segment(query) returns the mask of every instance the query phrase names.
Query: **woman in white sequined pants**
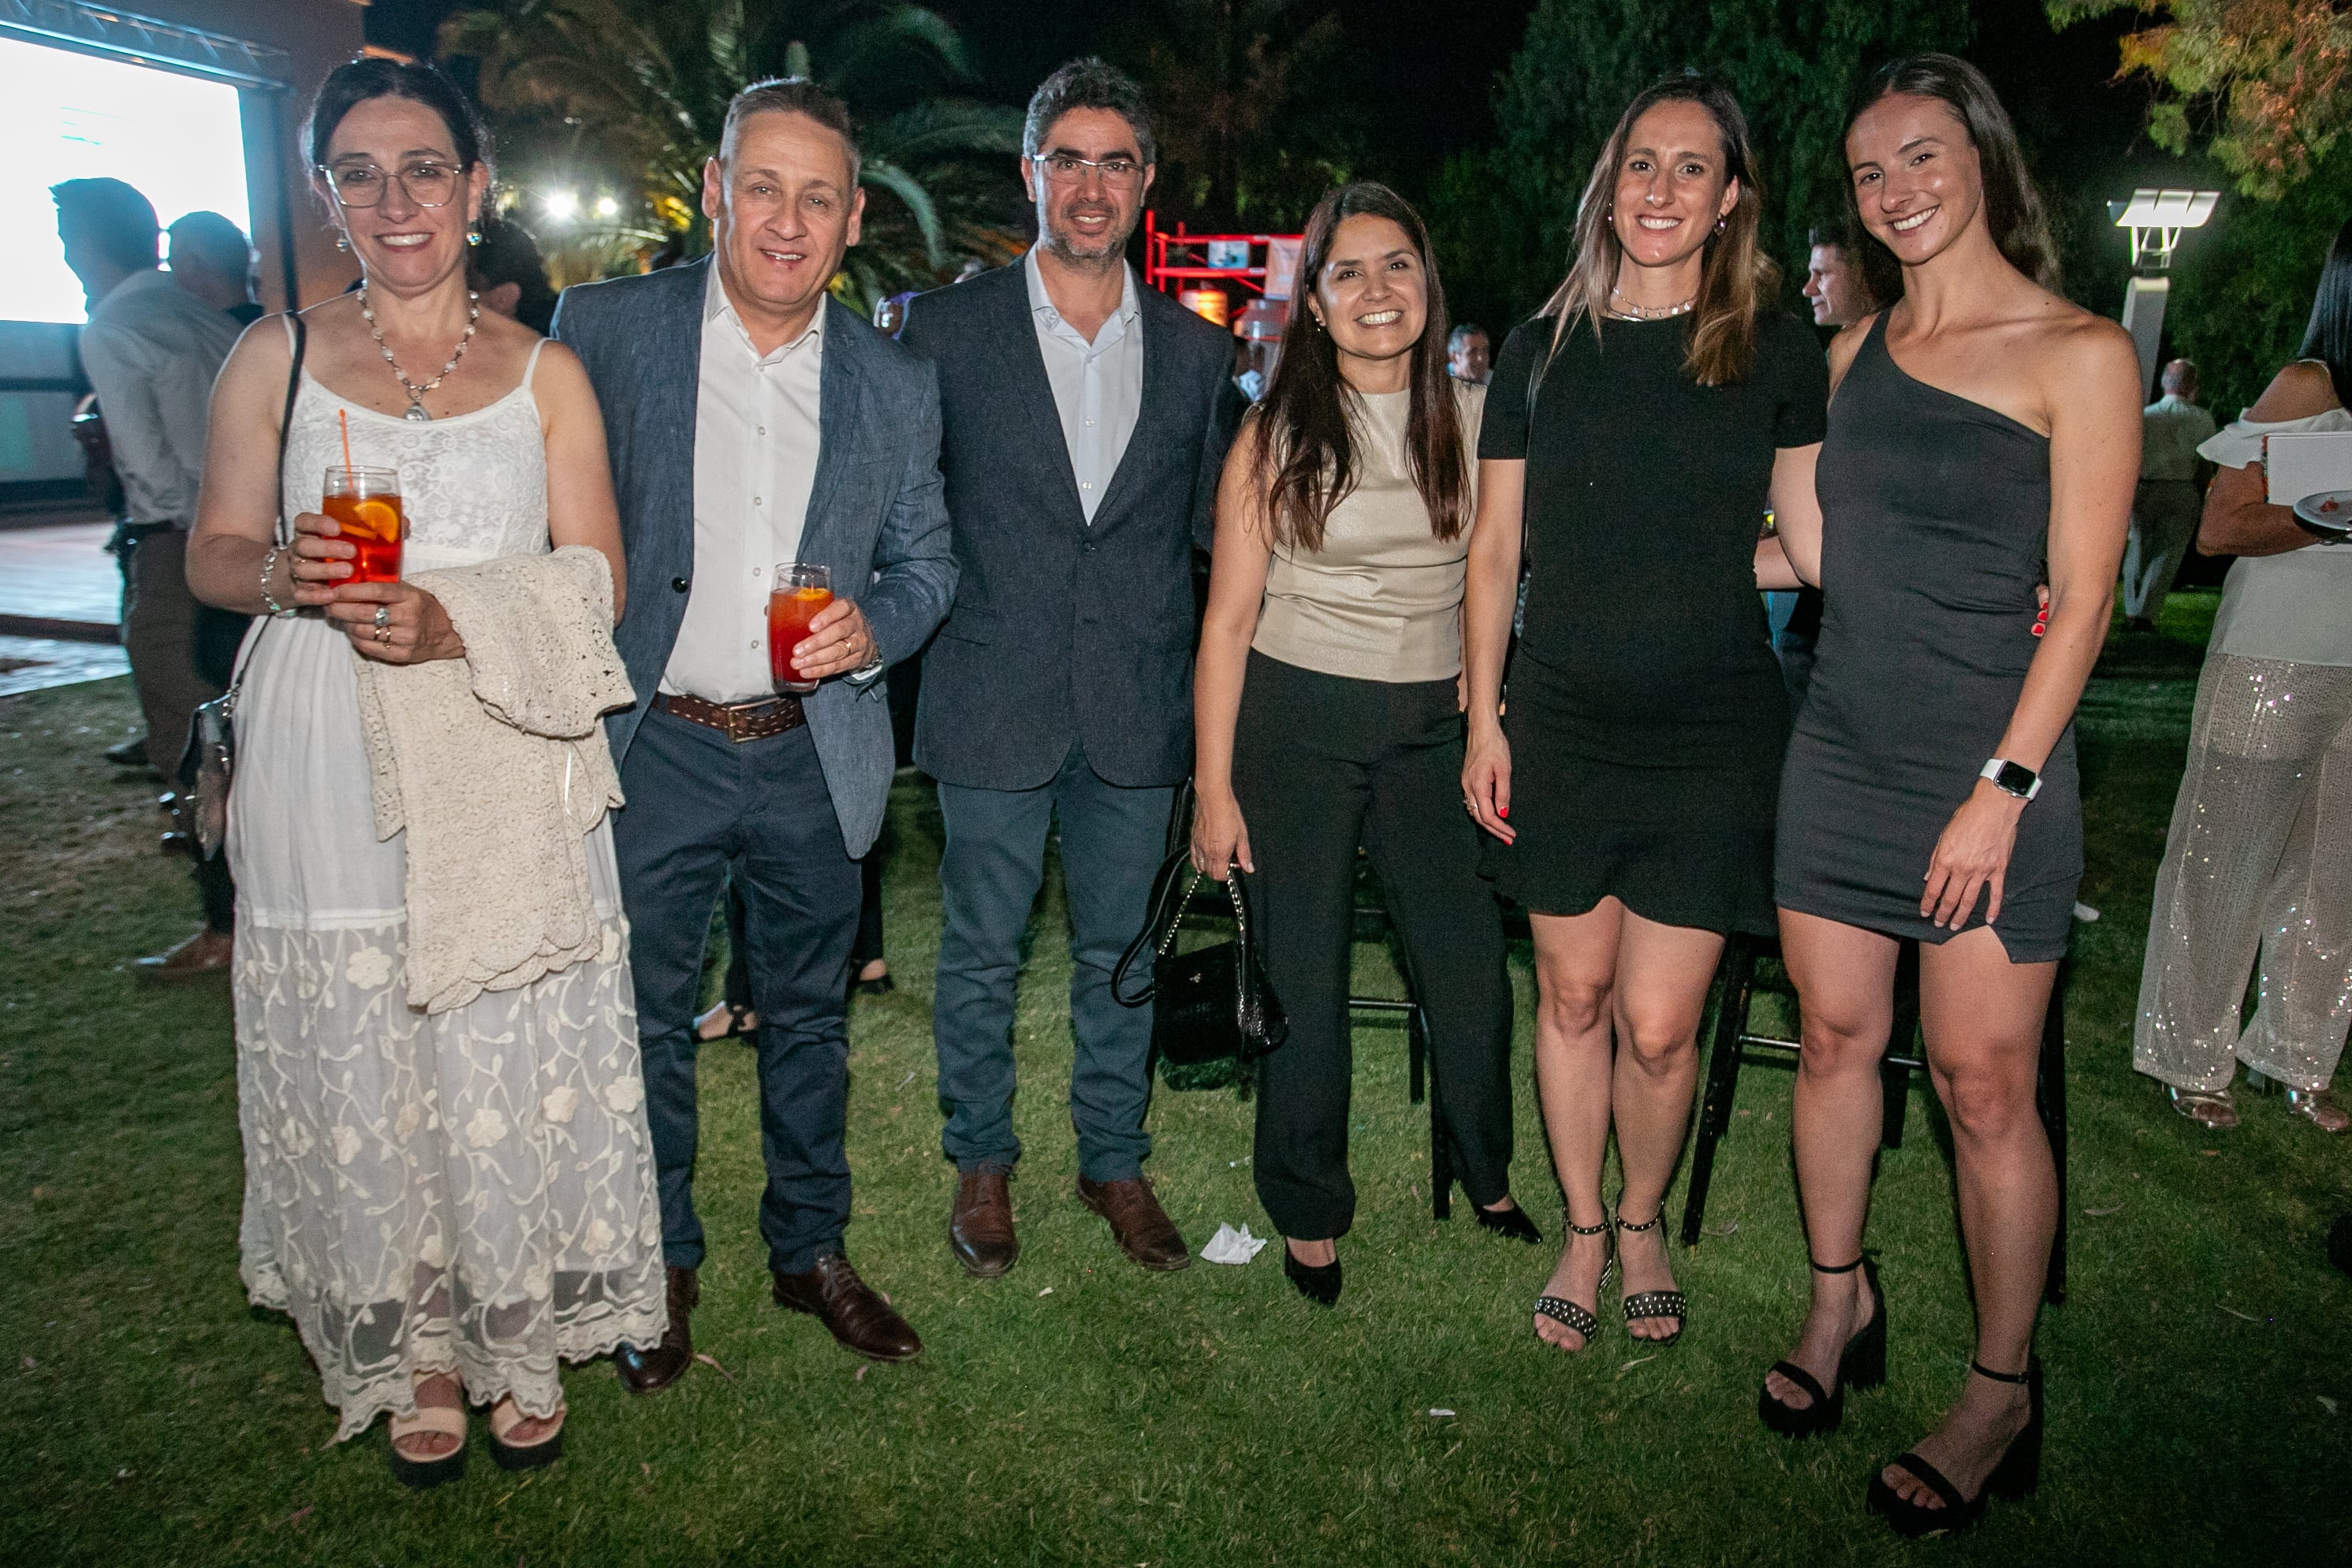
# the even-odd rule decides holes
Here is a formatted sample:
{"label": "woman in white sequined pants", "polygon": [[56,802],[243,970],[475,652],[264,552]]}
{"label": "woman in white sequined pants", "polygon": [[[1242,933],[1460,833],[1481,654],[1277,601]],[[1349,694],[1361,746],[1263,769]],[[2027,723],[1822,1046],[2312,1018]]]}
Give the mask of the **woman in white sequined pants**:
{"label": "woman in white sequined pants", "polygon": [[[2196,538],[2203,553],[2234,555],[2199,687],[2189,756],[2156,888],[2135,1031],[2135,1068],[2165,1082],[2174,1109],[2206,1127],[2229,1127],[2239,1119],[2229,1092],[2236,1061],[2286,1086],[2290,1109],[2328,1133],[2345,1132],[2352,1121],[2326,1094],[2352,1019],[2352,549],[2300,524],[2291,507],[2270,501],[2264,462],[2271,438],[2352,432],[2352,223],[2330,246],[2298,361],[2283,369],[2251,409],[2197,449],[2217,466]],[[2259,1007],[2242,1030],[2242,999],[2259,955]]]}
{"label": "woman in white sequined pants", "polygon": [[[2135,1068],[2182,1090],[2211,1093],[2229,1087],[2237,1060],[2294,1091],[2327,1090],[2352,1020],[2352,667],[2242,657],[2215,653],[2200,680],[2189,755],[2157,884],[2135,1036]],[[2242,1032],[2241,1003],[2260,951],[2260,1005]]]}

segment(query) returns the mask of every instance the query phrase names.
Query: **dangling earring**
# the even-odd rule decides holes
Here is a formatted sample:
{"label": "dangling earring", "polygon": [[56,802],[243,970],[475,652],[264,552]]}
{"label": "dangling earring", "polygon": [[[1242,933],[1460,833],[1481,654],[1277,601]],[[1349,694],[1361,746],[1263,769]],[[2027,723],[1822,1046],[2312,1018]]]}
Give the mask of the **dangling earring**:
{"label": "dangling earring", "polygon": [[483,237],[478,226],[469,226],[467,237],[467,244],[470,246],[478,246],[482,243]]}
{"label": "dangling earring", "polygon": [[348,252],[352,247],[347,235],[339,230],[336,235],[335,241],[336,248],[341,252]]}
{"label": "dangling earring", "polygon": [[1719,217],[1715,226],[1715,232],[1719,235],[1725,232],[1727,225],[1727,220]]}

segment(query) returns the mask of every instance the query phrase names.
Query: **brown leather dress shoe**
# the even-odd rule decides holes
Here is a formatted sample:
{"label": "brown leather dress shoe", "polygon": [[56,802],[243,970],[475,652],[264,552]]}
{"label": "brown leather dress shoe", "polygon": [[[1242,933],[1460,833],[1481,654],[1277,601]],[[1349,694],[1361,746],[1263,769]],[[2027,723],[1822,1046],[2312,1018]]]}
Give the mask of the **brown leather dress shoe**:
{"label": "brown leather dress shoe", "polygon": [[908,1360],[921,1352],[921,1343],[912,1328],[884,1297],[862,1281],[844,1253],[821,1256],[813,1269],[798,1273],[772,1272],[775,1301],[783,1307],[817,1316],[843,1346],[876,1361],[894,1362]]}
{"label": "brown leather dress shoe", "polygon": [[1082,1176],[1077,1179],[1077,1194],[1084,1205],[1108,1220],[1118,1243],[1131,1260],[1150,1270],[1171,1271],[1186,1268],[1192,1260],[1185,1242],[1146,1182],[1140,1176],[1098,1184]]}
{"label": "brown leather dress shoe", "polygon": [[982,1279],[996,1278],[1009,1271],[1017,1259],[1019,1248],[1010,1207],[1008,1174],[1003,1172],[985,1170],[960,1173],[949,1232],[951,1253],[968,1273]]}
{"label": "brown leather dress shoe", "polygon": [[614,1361],[621,1383],[632,1393],[646,1394],[666,1388],[684,1375],[693,1362],[689,1316],[698,1302],[698,1275],[695,1268],[670,1266],[667,1270],[667,1326],[658,1344],[648,1351],[625,1346],[615,1353]]}
{"label": "brown leather dress shoe", "polygon": [[228,934],[206,928],[160,955],[135,959],[131,968],[143,981],[166,982],[191,980],[228,971],[233,960],[233,937]]}

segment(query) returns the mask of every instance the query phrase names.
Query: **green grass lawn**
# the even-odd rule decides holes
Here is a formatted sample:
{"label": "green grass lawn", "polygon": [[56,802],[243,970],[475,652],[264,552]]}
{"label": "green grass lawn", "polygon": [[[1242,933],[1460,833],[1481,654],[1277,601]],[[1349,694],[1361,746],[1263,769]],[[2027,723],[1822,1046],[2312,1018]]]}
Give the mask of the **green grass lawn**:
{"label": "green grass lawn", "polygon": [[[2090,859],[2071,1015],[2073,1294],[2042,1319],[2052,1427],[2042,1491],[1961,1540],[1900,1546],[1860,1506],[1866,1472],[1923,1431],[1955,1391],[1971,1347],[1945,1138],[1924,1088],[1904,1147],[1884,1158],[1871,1233],[1890,1291],[1891,1378],[1827,1441],[1789,1445],[1755,1421],[1756,1380],[1792,1340],[1805,1272],[1786,1146],[1790,1074],[1751,1065],[1720,1157],[1705,1244],[1675,1258],[1695,1315],[1682,1344],[1653,1354],[1613,1328],[1573,1359],[1535,1342],[1527,1309],[1549,1273],[1560,1218],[1529,1092],[1520,1094],[1517,1191],[1548,1234],[1540,1250],[1429,1218],[1425,1117],[1407,1102],[1402,1031],[1360,1030],[1354,1165],[1362,1197],[1342,1305],[1327,1313],[1294,1295],[1271,1249],[1249,1266],[1144,1275],[1073,1198],[1064,910],[1051,884],[1038,912],[1019,1026],[1022,1263],[1001,1281],[971,1281],[949,1260],[929,1019],[940,824],[929,795],[903,780],[894,800],[887,919],[897,994],[857,1002],[853,1029],[851,1253],[927,1338],[917,1363],[869,1369],[771,1301],[753,1222],[759,1169],[749,1052],[727,1043],[705,1052],[700,1203],[712,1237],[696,1343],[716,1360],[658,1397],[630,1399],[601,1363],[570,1372],[568,1457],[521,1482],[477,1454],[462,1484],[413,1496],[389,1478],[379,1431],[343,1447],[290,1326],[246,1306],[236,1274],[240,1173],[226,988],[143,990],[123,965],[186,934],[194,907],[184,869],[155,855],[150,795],[98,756],[136,716],[124,681],[0,701],[0,1563],[1234,1564],[1998,1563],[2305,1564],[2352,1559],[2352,1286],[2323,1261],[2326,1224],[2352,1200],[2351,1151],[2259,1100],[2233,1134],[2200,1135],[2129,1071],[2129,1028],[2150,888],[2183,750],[2203,596],[2095,685],[2082,720]],[[1160,1194],[1197,1248],[1222,1220],[1267,1229],[1249,1187],[1250,1109],[1225,1093],[1160,1094],[1151,1114]],[[1520,952],[1519,1081],[1526,1084],[1528,970]],[[1363,984],[1389,983],[1384,955],[1363,948]]]}

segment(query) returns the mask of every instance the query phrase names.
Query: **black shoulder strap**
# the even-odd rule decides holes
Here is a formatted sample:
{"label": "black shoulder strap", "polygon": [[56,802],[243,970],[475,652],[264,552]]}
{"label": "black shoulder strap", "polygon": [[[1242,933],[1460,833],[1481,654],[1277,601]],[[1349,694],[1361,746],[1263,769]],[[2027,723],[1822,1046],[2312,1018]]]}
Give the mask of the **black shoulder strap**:
{"label": "black shoulder strap", "polygon": [[307,349],[307,326],[299,312],[289,310],[287,315],[293,340],[278,446],[278,497],[276,539],[281,545],[290,542],[290,530],[285,509],[284,461]]}

